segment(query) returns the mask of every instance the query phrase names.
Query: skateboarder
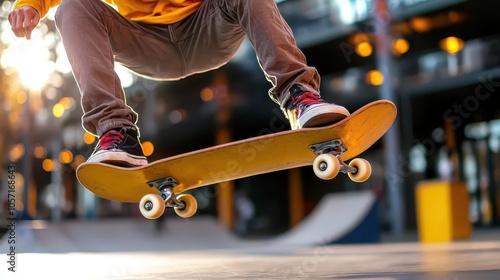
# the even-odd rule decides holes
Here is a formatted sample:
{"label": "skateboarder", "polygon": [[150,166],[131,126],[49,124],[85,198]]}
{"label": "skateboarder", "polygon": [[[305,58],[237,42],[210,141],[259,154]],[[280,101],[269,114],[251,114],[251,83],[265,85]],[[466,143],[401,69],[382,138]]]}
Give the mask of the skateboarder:
{"label": "skateboarder", "polygon": [[59,5],[55,19],[76,80],[82,95],[83,127],[89,132],[99,137],[97,146],[88,161],[93,162],[107,162],[125,166],[137,166],[147,164],[139,139],[139,130],[136,125],[138,115],[126,104],[125,95],[114,69],[115,60],[140,75],[154,79],[175,80],[217,68],[225,64],[233,57],[246,35],[255,49],[259,63],[272,87],[269,92],[271,99],[279,105],[289,120],[292,129],[334,123],[350,114],[344,107],[323,101],[319,94],[320,77],[316,69],[307,65],[304,55],[297,47],[291,30],[280,14],[274,0],[107,0],[113,7],[99,0],[18,0],[8,18],[15,36],[30,39],[32,31],[50,8]]}

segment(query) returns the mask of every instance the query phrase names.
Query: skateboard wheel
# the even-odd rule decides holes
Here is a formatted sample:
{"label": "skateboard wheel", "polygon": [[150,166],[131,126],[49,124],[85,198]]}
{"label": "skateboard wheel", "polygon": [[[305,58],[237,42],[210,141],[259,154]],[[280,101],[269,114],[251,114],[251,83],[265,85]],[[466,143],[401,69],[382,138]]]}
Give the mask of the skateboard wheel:
{"label": "skateboard wheel", "polygon": [[182,194],[177,197],[177,201],[184,203],[185,206],[182,209],[178,207],[174,207],[174,211],[175,211],[177,215],[183,218],[187,218],[191,217],[196,213],[198,205],[196,200],[193,195],[187,194]]}
{"label": "skateboard wheel", "polygon": [[351,161],[350,160],[349,166],[356,168],[358,170],[355,173],[349,172],[348,175],[351,180],[355,182],[365,182],[371,175],[372,169],[370,164],[367,160],[359,158],[356,158]]}
{"label": "skateboard wheel", "polygon": [[160,217],[164,212],[165,208],[165,202],[162,197],[156,194],[147,194],[140,200],[139,207],[141,213],[145,218],[150,219],[156,219]]}
{"label": "skateboard wheel", "polygon": [[340,164],[338,159],[334,155],[328,154],[322,154],[317,156],[313,163],[313,168],[314,172],[318,178],[320,178],[324,180],[328,180],[332,179],[337,176],[340,170]]}

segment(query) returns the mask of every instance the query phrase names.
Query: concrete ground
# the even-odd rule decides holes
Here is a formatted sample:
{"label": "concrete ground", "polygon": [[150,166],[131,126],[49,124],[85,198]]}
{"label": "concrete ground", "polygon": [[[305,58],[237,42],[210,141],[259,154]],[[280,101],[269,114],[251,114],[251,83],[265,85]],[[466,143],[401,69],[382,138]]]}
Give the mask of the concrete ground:
{"label": "concrete ground", "polygon": [[[174,219],[168,222],[165,233],[154,234],[154,224],[149,221],[139,220],[88,222],[68,222],[57,225],[40,222],[19,224],[16,229],[16,244],[14,262],[10,264],[8,235],[0,241],[0,251],[4,257],[0,264],[0,279],[357,279],[440,279],[489,279],[500,280],[500,232],[492,230],[475,233],[470,240],[441,244],[426,245],[420,244],[411,237],[405,242],[386,239],[381,244],[357,245],[320,245],[307,247],[273,246],[273,240],[259,241],[242,241],[223,229],[214,220],[193,218],[188,220]],[[14,265],[16,272],[7,270]]]}

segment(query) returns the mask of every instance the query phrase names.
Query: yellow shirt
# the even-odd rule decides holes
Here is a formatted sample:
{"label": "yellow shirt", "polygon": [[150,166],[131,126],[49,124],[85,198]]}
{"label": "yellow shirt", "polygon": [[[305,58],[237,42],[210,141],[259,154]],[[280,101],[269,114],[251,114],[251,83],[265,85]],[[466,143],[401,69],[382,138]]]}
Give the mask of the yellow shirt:
{"label": "yellow shirt", "polygon": [[[177,22],[192,14],[197,10],[204,0],[103,0],[106,2],[116,7],[119,13],[125,17],[134,21],[153,24],[169,24]],[[49,9],[60,4],[61,0],[17,0],[15,4],[14,8],[25,6],[30,6],[37,10],[42,18],[46,15]]]}

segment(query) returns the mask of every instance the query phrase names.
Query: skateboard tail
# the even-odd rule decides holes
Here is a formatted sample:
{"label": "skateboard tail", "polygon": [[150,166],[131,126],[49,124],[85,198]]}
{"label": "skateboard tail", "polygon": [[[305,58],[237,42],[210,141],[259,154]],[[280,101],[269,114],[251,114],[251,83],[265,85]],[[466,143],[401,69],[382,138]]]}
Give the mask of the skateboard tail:
{"label": "skateboard tail", "polygon": [[[397,115],[397,108],[393,102],[386,100],[379,100],[366,105],[358,110],[349,118],[344,120],[343,128],[344,134],[342,138],[343,143],[349,143],[347,146],[347,150],[341,156],[342,160],[346,161],[351,159],[366,151],[386,134],[392,126],[396,119]],[[364,116],[362,122],[354,122],[350,121],[350,118],[356,118],[356,115],[362,115]]]}

